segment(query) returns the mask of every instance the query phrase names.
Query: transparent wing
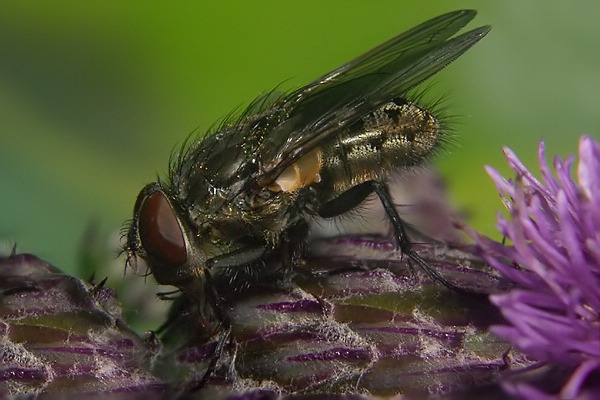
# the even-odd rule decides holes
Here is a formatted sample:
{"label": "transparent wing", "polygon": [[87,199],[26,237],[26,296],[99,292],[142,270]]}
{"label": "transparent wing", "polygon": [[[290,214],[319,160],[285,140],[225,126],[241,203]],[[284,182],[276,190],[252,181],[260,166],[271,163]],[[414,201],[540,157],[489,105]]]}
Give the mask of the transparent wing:
{"label": "transparent wing", "polygon": [[288,96],[283,106],[288,116],[270,131],[261,148],[260,153],[265,173],[259,179],[264,184],[276,178],[280,172],[300,157],[328,139],[337,132],[386,102],[402,95],[439,71],[457,58],[488,33],[490,26],[480,27],[456,37],[449,38],[476,16],[475,10],[462,10],[445,14],[425,22],[388,41],[318,79]]}

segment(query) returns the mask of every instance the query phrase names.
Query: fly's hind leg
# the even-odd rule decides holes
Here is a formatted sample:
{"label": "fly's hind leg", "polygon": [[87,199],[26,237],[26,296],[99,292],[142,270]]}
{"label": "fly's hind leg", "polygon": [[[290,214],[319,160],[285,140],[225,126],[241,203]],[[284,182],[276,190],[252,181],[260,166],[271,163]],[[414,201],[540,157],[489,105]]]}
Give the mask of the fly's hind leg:
{"label": "fly's hind leg", "polygon": [[406,230],[406,224],[401,218],[398,213],[386,183],[378,181],[366,181],[349,189],[336,198],[324,204],[319,211],[319,215],[325,218],[329,218],[341,215],[355,208],[368,196],[373,192],[377,195],[381,202],[385,213],[392,227],[396,243],[401,252],[414,262],[429,276],[446,287],[455,291],[462,292],[463,290],[457,287],[446,280],[428,265],[426,261],[416,252],[412,249],[412,245],[408,238]]}
{"label": "fly's hind leg", "polygon": [[386,183],[377,181],[370,181],[374,191],[380,199],[386,215],[392,226],[397,244],[402,253],[409,257],[409,259],[416,263],[429,277],[446,287],[455,291],[462,292],[462,289],[452,284],[445,279],[433,269],[429,265],[419,254],[412,249],[412,245],[408,238],[404,222],[399,215],[395,206],[388,187]]}
{"label": "fly's hind leg", "polygon": [[[346,213],[354,209],[362,203],[373,191],[370,180],[352,187],[334,199],[322,204],[318,210],[318,215],[323,218],[332,218]],[[298,274],[307,278],[316,278],[320,279],[339,274],[349,272],[366,271],[365,267],[359,263],[351,263],[351,265],[346,266],[329,270],[309,271],[304,268],[297,268],[295,269]]]}

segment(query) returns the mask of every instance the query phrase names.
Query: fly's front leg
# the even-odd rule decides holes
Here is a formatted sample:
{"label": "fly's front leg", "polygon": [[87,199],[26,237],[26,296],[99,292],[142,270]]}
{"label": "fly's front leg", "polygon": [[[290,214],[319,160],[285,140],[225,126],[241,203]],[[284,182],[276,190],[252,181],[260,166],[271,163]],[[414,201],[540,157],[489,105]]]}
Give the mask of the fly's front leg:
{"label": "fly's front leg", "polygon": [[[190,386],[184,387],[185,392],[194,392],[199,390],[206,384],[213,374],[222,355],[227,344],[232,342],[233,336],[232,337],[231,323],[227,314],[225,306],[218,292],[210,272],[206,271],[205,279],[206,291],[206,299],[212,308],[215,318],[218,322],[215,327],[215,332],[218,336],[217,343],[209,362],[206,370],[199,380],[194,379]],[[231,364],[230,370],[235,367]]]}
{"label": "fly's front leg", "polygon": [[[228,323],[219,333],[219,337],[214,351],[208,366],[206,370],[201,379],[196,382],[193,382],[192,386],[185,391],[189,392],[195,392],[203,388],[210,378],[215,370],[218,362],[224,350],[226,345],[232,341],[232,332],[231,327]],[[230,371],[234,370],[234,366],[230,364],[229,369]]]}

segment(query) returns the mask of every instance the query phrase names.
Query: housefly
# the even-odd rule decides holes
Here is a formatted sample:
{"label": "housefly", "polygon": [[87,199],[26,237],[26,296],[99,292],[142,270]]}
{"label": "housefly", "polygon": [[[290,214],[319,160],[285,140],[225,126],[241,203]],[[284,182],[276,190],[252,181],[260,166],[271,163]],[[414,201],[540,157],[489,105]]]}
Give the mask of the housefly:
{"label": "housefly", "polygon": [[146,185],[137,197],[125,247],[128,264],[135,267],[140,256],[159,283],[174,286],[198,309],[198,317],[206,322],[205,326],[227,326],[224,304],[259,282],[274,276],[292,277],[302,268],[301,261],[309,229],[307,221],[313,217],[331,218],[351,212],[373,193],[380,199],[399,251],[439,282],[448,285],[411,247],[402,221],[391,198],[386,180],[391,172],[421,164],[436,153],[446,138],[443,122],[422,106],[406,97],[408,92],[452,62],[488,33],[491,27],[485,26],[451,37],[477,15],[471,9],[444,14],[414,27],[305,86],[286,95],[274,91],[259,97],[240,116],[228,119],[210,134],[186,144],[171,160],[168,178]]}

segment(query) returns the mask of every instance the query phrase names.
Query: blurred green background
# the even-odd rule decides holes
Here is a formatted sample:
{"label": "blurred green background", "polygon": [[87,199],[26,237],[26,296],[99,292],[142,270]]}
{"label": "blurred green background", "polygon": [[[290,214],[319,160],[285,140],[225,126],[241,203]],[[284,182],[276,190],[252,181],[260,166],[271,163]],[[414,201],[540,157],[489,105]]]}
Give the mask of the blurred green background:
{"label": "blurred green background", "polygon": [[437,161],[457,202],[471,214],[473,225],[491,234],[496,212],[501,206],[494,188],[482,169],[487,163],[507,172],[500,147],[508,144],[530,165],[534,166],[537,140],[545,137],[550,155],[575,153],[579,135],[586,132],[600,139],[600,121],[597,110],[600,98],[600,2],[580,1],[517,0],[488,2],[468,1],[345,1],[269,1],[203,2],[111,1],[53,1],[1,2],[0,13],[0,238],[16,241],[20,251],[33,252],[66,270],[74,268],[85,230],[92,226],[104,235],[115,233],[130,215],[139,188],[165,173],[170,152],[194,129],[204,130],[236,107],[245,105],[260,93],[281,84],[288,89],[298,87],[414,25],[445,12],[462,8],[478,8],[479,14],[470,28],[485,24],[494,25],[491,34],[434,79],[433,95],[449,94],[449,112],[461,116],[456,128],[457,144]]}

